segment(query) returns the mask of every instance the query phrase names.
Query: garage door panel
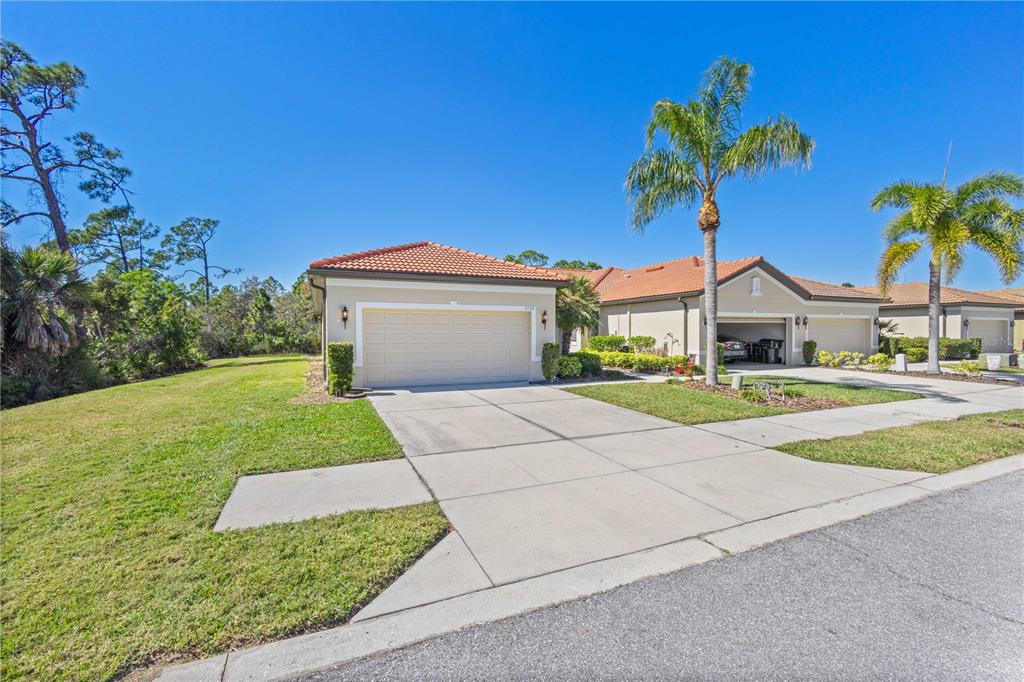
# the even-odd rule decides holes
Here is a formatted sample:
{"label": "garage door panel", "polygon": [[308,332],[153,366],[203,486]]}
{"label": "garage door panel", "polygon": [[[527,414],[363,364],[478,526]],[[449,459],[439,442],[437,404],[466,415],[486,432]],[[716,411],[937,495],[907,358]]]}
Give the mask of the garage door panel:
{"label": "garage door panel", "polygon": [[364,310],[363,349],[363,374],[365,382],[371,387],[442,384],[450,383],[524,380],[529,377],[530,361],[529,343],[530,339],[529,314],[522,312],[393,310],[384,313]]}
{"label": "garage door panel", "polygon": [[982,352],[1009,352],[1011,343],[1007,333],[1008,322],[1001,320],[982,320],[974,319],[969,322],[969,330],[965,335],[969,337],[982,338]]}
{"label": "garage door panel", "polygon": [[816,342],[818,349],[835,353],[845,351],[868,353],[870,349],[869,332],[869,320],[860,319],[823,318],[811,320],[808,337]]}

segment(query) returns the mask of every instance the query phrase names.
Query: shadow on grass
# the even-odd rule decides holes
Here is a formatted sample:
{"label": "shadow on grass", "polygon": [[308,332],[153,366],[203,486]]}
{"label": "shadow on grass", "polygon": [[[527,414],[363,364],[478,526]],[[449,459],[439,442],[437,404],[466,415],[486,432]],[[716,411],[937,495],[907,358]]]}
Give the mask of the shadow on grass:
{"label": "shadow on grass", "polygon": [[231,360],[222,361],[222,359],[215,359],[213,364],[208,364],[200,369],[211,370],[229,367],[241,367],[259,365],[284,363],[299,362],[307,362],[310,356],[294,355],[289,356],[273,357],[253,357],[251,358],[243,357]]}

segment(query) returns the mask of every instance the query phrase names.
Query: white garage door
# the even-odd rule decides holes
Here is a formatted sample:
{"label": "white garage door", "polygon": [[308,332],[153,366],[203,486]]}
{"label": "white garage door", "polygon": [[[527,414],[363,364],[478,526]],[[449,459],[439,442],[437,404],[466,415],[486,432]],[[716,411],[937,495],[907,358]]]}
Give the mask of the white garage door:
{"label": "white garage door", "polygon": [[816,341],[818,349],[835,353],[843,351],[859,352],[867,354],[870,352],[870,342],[868,332],[870,321],[866,319],[817,318],[811,318],[809,326],[809,339]]}
{"label": "white garage door", "polygon": [[969,330],[964,335],[982,339],[982,352],[1009,352],[1011,343],[1008,337],[1008,321],[1000,320],[988,320],[970,319]]}
{"label": "white garage door", "polygon": [[495,311],[365,310],[363,321],[363,364],[364,382],[370,387],[430,385],[525,380],[529,377],[530,361],[530,313],[523,311]]}

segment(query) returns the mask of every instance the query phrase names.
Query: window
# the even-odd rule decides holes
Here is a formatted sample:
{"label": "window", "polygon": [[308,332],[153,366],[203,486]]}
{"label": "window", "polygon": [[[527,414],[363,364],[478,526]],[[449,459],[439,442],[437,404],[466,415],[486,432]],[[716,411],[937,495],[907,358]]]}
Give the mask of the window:
{"label": "window", "polygon": [[761,295],[761,279],[758,277],[753,277],[751,281],[751,295]]}

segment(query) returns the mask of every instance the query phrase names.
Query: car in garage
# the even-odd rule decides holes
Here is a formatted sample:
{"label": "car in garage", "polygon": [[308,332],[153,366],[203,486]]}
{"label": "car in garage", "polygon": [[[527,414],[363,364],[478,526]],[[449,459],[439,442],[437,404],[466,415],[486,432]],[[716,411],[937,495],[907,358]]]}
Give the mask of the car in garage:
{"label": "car in garage", "polygon": [[718,342],[723,344],[724,348],[724,362],[745,361],[749,355],[747,344],[733,336],[722,334],[718,334]]}

